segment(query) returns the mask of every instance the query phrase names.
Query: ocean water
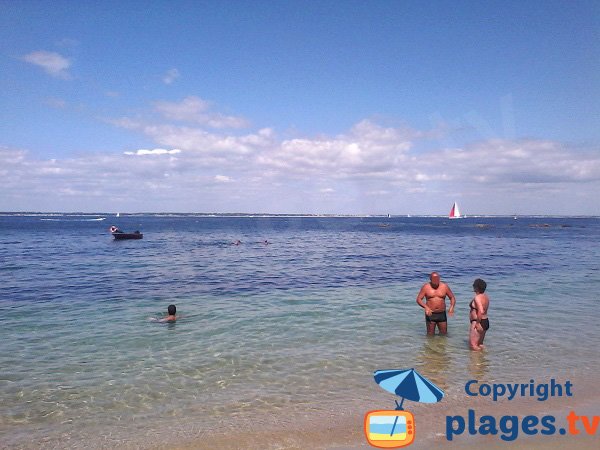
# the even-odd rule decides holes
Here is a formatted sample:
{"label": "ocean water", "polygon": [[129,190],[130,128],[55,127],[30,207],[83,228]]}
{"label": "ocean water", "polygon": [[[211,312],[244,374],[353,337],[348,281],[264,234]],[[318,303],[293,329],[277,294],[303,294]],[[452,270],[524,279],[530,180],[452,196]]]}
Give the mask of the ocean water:
{"label": "ocean water", "polygon": [[[0,448],[85,448],[142,447],[259,427],[293,427],[299,418],[332,419],[341,411],[394,408],[393,399],[373,383],[374,370],[414,367],[446,391],[447,398],[459,402],[465,381],[472,378],[489,381],[526,382],[534,378],[591,379],[600,368],[597,352],[600,336],[594,317],[600,290],[600,218],[475,217],[454,221],[439,217],[254,217],[175,215],[87,215],[1,214],[0,229]],[[423,311],[415,303],[416,294],[432,270],[438,271],[457,296],[457,308],[446,337],[426,338]],[[468,350],[468,315],[472,281],[479,276],[487,281],[491,301],[487,351],[476,355]],[[112,223],[127,231],[142,230],[143,241],[114,241],[107,230]],[[175,303],[181,318],[175,324],[159,324],[149,320],[164,315],[168,304]]]}

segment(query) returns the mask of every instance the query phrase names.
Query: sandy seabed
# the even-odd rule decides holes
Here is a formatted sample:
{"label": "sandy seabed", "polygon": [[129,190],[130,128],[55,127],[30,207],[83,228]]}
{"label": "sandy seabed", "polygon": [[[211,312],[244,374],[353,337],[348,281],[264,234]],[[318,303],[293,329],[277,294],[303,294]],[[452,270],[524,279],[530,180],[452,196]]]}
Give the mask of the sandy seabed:
{"label": "sandy seabed", "polygon": [[[17,446],[8,446],[0,441],[0,448],[49,449],[86,448],[90,449],[209,450],[353,450],[374,448],[367,443],[363,430],[365,414],[369,411],[391,407],[389,395],[382,391],[369,400],[350,401],[328,410],[311,410],[309,404],[277,415],[252,414],[234,421],[226,416],[222,424],[208,428],[202,420],[162,427],[141,423],[110,435],[89,430],[87,441],[80,439],[74,441],[58,436],[49,436],[45,442],[21,440]],[[568,428],[566,417],[573,410],[578,416],[587,415],[593,427],[593,416],[600,417],[600,395],[593,380],[578,380],[574,382],[576,396],[569,398],[551,398],[543,403],[531,398],[493,402],[490,398],[470,398],[463,396],[431,405],[413,403],[403,405],[415,415],[416,437],[414,443],[407,447],[415,450],[436,448],[471,449],[551,449],[595,450],[600,448],[600,425],[594,435],[587,435],[580,421],[577,426],[581,434],[560,436],[559,428]],[[493,416],[499,424],[501,416],[518,416],[520,425],[524,416],[533,415],[539,418],[549,415],[555,416],[556,433],[550,436],[542,435],[529,436],[523,433],[520,427],[517,439],[508,442],[501,439],[502,431],[495,435],[471,435],[466,431],[449,441],[446,436],[446,416],[462,416],[466,419],[470,409],[475,411],[476,422],[483,415]]]}
{"label": "sandy seabed", "polygon": [[[528,399],[493,402],[489,399],[472,399],[460,405],[446,405],[442,410],[439,405],[418,405],[410,408],[415,416],[416,428],[416,440],[406,448],[416,449],[446,448],[453,449],[555,449],[594,450],[600,448],[600,425],[594,435],[587,434],[580,420],[577,427],[581,432],[577,435],[560,435],[557,430],[568,427],[566,417],[572,410],[578,415],[588,415],[591,424],[594,416],[600,416],[600,392],[588,391],[589,395],[583,395],[571,398],[551,398],[544,402]],[[363,431],[364,414],[370,410],[358,411],[353,404],[351,410],[346,410],[337,415],[319,420],[308,417],[303,420],[295,420],[283,429],[272,429],[267,425],[262,428],[239,433],[215,434],[206,434],[186,442],[155,447],[157,449],[189,450],[194,449],[220,449],[224,450],[245,449],[281,449],[294,450],[298,449],[351,450],[374,448],[367,443]],[[534,415],[540,418],[552,414],[556,419],[556,434],[548,436],[539,434],[532,436],[524,434],[520,427],[518,437],[512,441],[501,440],[501,431],[496,435],[470,435],[466,432],[454,436],[452,441],[447,441],[445,425],[446,415],[467,417],[469,408],[475,411],[477,420],[483,415],[492,415],[498,422],[503,415],[518,416],[520,420],[527,415]],[[577,384],[580,392],[593,388],[593,382],[580,380]]]}

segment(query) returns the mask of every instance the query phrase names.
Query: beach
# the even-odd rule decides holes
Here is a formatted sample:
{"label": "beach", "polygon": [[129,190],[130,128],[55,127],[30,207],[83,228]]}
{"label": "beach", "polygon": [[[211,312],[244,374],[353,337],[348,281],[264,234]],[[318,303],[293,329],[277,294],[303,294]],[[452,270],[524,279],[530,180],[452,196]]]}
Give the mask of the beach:
{"label": "beach", "polygon": [[[577,395],[573,398],[558,398],[542,403],[520,400],[495,403],[483,400],[467,401],[450,401],[444,408],[415,406],[412,410],[415,415],[417,438],[410,448],[421,449],[436,447],[463,449],[473,449],[483,447],[494,449],[508,448],[515,449],[557,449],[561,448],[586,449],[596,448],[600,442],[600,436],[588,434],[580,423],[578,435],[528,436],[521,436],[509,442],[500,439],[501,432],[496,436],[467,435],[455,436],[452,442],[447,440],[444,421],[446,414],[467,416],[469,409],[481,411],[480,415],[487,414],[500,418],[505,415],[517,416],[521,419],[528,415],[544,416],[552,415],[566,424],[563,418],[573,411],[580,415],[597,416],[600,408],[600,395],[596,394],[589,396]],[[362,430],[364,413],[368,412],[368,407],[353,404],[351,408],[343,411],[331,411],[330,415],[323,415],[320,420],[297,417],[293,424],[287,423],[282,426],[273,421],[260,430],[252,429],[240,434],[227,432],[220,434],[199,436],[191,439],[187,444],[158,446],[155,448],[190,449],[197,448],[242,449],[246,448],[350,450],[372,448],[367,442]],[[594,380],[588,379],[588,385],[582,380],[576,380],[574,384],[577,388],[576,392],[594,392]]]}
{"label": "beach", "polygon": [[[380,408],[390,397],[375,394],[371,406],[351,401],[349,406],[341,410],[333,410],[315,415],[313,410],[291,411],[284,418],[271,415],[262,417],[256,415],[250,420],[241,419],[236,426],[220,425],[207,430],[199,419],[194,423],[184,421],[164,427],[147,428],[143,425],[119,428],[99,439],[98,435],[89,435],[91,448],[136,448],[184,450],[199,449],[299,449],[348,450],[374,448],[367,444],[362,428],[364,415],[370,408]],[[483,445],[492,449],[556,449],[560,448],[591,449],[598,447],[599,437],[587,435],[584,430],[577,436],[521,436],[511,442],[505,442],[498,436],[456,436],[452,442],[446,440],[444,423],[446,414],[466,416],[469,407],[500,418],[504,414],[515,415],[522,418],[526,415],[554,415],[560,420],[573,410],[579,414],[598,415],[600,397],[596,396],[577,400],[554,400],[542,405],[521,401],[492,404],[488,401],[477,401],[459,406],[452,402],[442,408],[417,406],[411,409],[417,421],[417,438],[410,448],[422,449],[436,447],[463,449],[473,449]],[[43,441],[43,448],[71,448],[68,440],[59,437]],[[37,445],[23,445],[18,448],[41,448]]]}
{"label": "beach", "polygon": [[[592,416],[600,415],[600,392],[596,386],[598,330],[581,322],[596,307],[594,293],[600,287],[599,250],[589,244],[600,238],[600,220],[591,218],[472,218],[449,222],[445,218],[275,217],[120,216],[119,227],[144,232],[143,241],[114,242],[107,230],[115,219],[97,215],[1,215],[0,283],[6,293],[0,301],[0,313],[7,318],[0,333],[1,448],[287,448],[369,449],[362,429],[367,411],[394,409],[396,397],[380,388],[372,379],[375,370],[415,368],[444,391],[444,400],[432,405],[406,401],[404,407],[415,415],[416,437],[412,449],[435,445],[466,449],[483,443],[491,448],[552,448],[566,442],[570,448],[594,448],[598,436],[523,435],[507,443],[498,436],[459,434],[450,442],[446,436],[446,416],[467,416],[469,409],[498,418],[508,415],[555,415],[558,430],[571,410]],[[449,336],[426,337],[423,311],[415,303],[416,294],[431,270],[437,270],[457,295],[456,316],[449,318]],[[489,383],[545,383],[552,379],[573,382],[573,396],[540,400],[533,398],[494,401],[486,397],[469,397],[464,390],[469,379]],[[486,279],[491,300],[490,325],[484,353],[468,351],[468,303],[472,297],[471,283],[476,276]],[[182,317],[174,324],[159,324],[149,320],[164,315],[172,302]]]}

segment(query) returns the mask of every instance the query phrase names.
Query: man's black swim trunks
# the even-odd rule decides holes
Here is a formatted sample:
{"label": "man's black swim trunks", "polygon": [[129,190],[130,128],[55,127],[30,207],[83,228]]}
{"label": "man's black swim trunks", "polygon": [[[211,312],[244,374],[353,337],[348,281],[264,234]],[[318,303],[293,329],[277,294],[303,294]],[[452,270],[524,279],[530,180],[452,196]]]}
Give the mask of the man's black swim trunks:
{"label": "man's black swim trunks", "polygon": [[446,312],[444,311],[442,312],[433,312],[430,316],[426,316],[426,322],[446,322],[447,320]]}

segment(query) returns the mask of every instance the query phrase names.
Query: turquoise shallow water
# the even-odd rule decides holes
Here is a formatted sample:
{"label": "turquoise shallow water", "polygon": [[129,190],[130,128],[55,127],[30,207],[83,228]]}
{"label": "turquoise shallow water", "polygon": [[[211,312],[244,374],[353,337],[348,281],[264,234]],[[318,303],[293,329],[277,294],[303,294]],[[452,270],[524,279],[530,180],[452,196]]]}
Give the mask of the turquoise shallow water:
{"label": "turquoise shallow water", "polygon": [[[104,216],[5,215],[0,217],[0,313],[4,319],[0,334],[0,430],[4,447],[146,446],[175,438],[166,429],[183,437],[196,437],[215,429],[226,430],[276,423],[285,428],[299,416],[329,417],[351,405],[367,408],[384,398],[393,406],[393,399],[382,397],[372,378],[373,370],[415,367],[445,390],[448,397],[460,402],[465,381],[471,378],[527,383],[530,378],[586,378],[600,369],[596,355],[600,336],[590,319],[596,308],[600,282],[598,241],[600,220],[579,218],[471,218],[455,222],[437,218],[274,218],[171,216],[130,216],[93,221]],[[438,270],[459,299],[455,318],[450,318],[448,338],[425,338],[423,312],[415,303],[415,295],[431,270]],[[472,280],[478,276],[486,279],[492,303],[486,353],[477,356],[467,350],[468,309]],[[111,221],[127,230],[139,229],[146,234],[142,241],[114,242],[106,231]],[[147,319],[163,314],[168,303],[175,303],[182,318],[175,324],[154,324]]]}

